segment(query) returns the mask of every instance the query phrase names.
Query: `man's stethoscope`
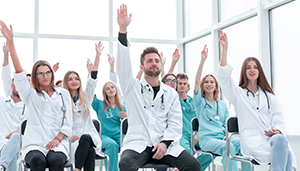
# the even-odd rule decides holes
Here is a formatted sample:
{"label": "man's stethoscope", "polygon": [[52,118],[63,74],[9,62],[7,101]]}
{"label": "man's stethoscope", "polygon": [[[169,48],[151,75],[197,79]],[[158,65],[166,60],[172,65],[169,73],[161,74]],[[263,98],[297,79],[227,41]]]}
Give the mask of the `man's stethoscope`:
{"label": "man's stethoscope", "polygon": [[[165,109],[164,100],[164,93],[161,98],[161,105],[160,107],[163,111]],[[143,86],[141,83],[141,90],[143,101],[144,99],[144,104],[146,104],[146,101],[144,95]],[[144,105],[144,107],[145,109],[150,108],[155,106],[153,104],[148,106]],[[151,87],[150,89],[149,85],[147,85],[149,93],[150,91],[151,93]]]}
{"label": "man's stethoscope", "polygon": [[[204,110],[204,114],[205,118],[209,121],[212,121],[212,119],[208,119],[206,111],[207,111],[207,106],[210,106],[213,111],[213,109],[207,102],[207,100],[205,103]],[[217,111],[215,116],[214,119],[218,121],[220,118],[218,114],[218,110],[219,106],[218,105],[218,101],[216,100],[215,102],[217,106]]]}
{"label": "man's stethoscope", "polygon": [[193,107],[192,102],[193,104],[192,99],[191,97],[188,101],[188,103],[190,107],[190,109],[189,110],[185,108],[186,107],[182,107],[184,111],[188,110],[190,112],[191,112],[195,111],[195,107]]}

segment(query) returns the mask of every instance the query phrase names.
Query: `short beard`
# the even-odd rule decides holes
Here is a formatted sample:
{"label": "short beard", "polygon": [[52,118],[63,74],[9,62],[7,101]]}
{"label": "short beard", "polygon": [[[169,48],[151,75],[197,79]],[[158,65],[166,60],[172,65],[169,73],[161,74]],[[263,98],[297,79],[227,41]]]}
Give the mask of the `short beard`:
{"label": "short beard", "polygon": [[13,90],[12,92],[13,96],[18,97],[16,98],[20,98],[19,93]]}
{"label": "short beard", "polygon": [[149,70],[146,70],[144,71],[146,75],[153,77],[155,77],[159,76],[159,75],[161,71],[159,71],[153,72]]}

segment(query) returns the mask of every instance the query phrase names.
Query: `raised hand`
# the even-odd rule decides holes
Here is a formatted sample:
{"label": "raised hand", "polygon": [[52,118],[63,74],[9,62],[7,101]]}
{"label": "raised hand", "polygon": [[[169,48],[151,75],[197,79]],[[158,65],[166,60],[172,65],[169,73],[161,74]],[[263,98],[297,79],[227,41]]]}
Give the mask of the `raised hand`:
{"label": "raised hand", "polygon": [[54,72],[56,72],[58,70],[59,66],[59,62],[57,62],[57,63],[52,66],[54,67],[52,67]]}
{"label": "raised hand", "polygon": [[3,46],[3,50],[4,54],[8,54],[9,52],[9,47],[8,46],[4,41]]}
{"label": "raised hand", "polygon": [[163,53],[162,52],[160,53],[161,59],[162,63],[161,61],[162,65],[161,63],[162,67],[163,67],[166,61],[166,57],[163,57]]}
{"label": "raised hand", "polygon": [[221,43],[222,47],[226,47],[227,49],[228,45],[228,39],[226,34],[220,29],[219,30],[219,35],[220,33],[219,42]]}
{"label": "raised hand", "polygon": [[173,52],[172,61],[177,63],[180,57],[179,51],[176,47],[174,54]]}
{"label": "raised hand", "polygon": [[130,24],[132,15],[131,13],[128,17],[127,8],[127,6],[123,4],[122,4],[118,10],[117,19],[120,31],[119,29],[120,34],[121,33],[126,33],[127,31],[127,26]]}
{"label": "raised hand", "polygon": [[113,66],[115,62],[115,58],[110,56],[111,55],[107,54],[108,56],[108,61],[111,66]]}
{"label": "raised hand", "polygon": [[13,41],[13,30],[11,25],[10,24],[10,29],[8,28],[4,22],[0,20],[0,24],[1,28],[0,29],[3,35],[7,40],[7,43],[12,43]]}
{"label": "raised hand", "polygon": [[102,52],[102,51],[104,48],[103,44],[101,42],[100,40],[98,44],[95,44],[95,46],[96,54],[100,56]]}
{"label": "raised hand", "polygon": [[93,63],[91,62],[89,58],[87,58],[87,64],[86,65],[89,75],[93,67]]}
{"label": "raised hand", "polygon": [[203,51],[201,53],[202,60],[206,60],[207,59],[208,51],[207,45],[205,45]]}

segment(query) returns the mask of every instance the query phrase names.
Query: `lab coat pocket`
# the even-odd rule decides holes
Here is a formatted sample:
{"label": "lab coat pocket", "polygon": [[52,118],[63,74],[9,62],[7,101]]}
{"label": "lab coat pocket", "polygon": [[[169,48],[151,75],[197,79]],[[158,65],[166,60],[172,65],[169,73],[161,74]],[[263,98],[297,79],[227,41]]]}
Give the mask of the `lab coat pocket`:
{"label": "lab coat pocket", "polygon": [[245,144],[248,148],[249,152],[251,153],[260,147],[265,140],[264,140],[263,136],[260,132],[262,131],[258,130],[250,130],[246,129],[242,131],[241,135],[243,135],[243,137],[244,141],[240,143],[245,143]]}

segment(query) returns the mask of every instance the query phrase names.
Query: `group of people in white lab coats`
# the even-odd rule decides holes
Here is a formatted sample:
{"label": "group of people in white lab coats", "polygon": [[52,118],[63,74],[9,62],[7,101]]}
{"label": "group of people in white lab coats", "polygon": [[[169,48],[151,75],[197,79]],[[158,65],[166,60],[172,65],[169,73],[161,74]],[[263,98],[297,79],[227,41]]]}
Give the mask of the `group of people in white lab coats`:
{"label": "group of people in white lab coats", "polygon": [[[208,54],[208,49],[206,45],[201,53],[201,61],[197,70],[193,92],[193,98],[187,95],[190,88],[188,82],[188,76],[183,73],[176,75],[172,74],[175,65],[179,58],[178,49],[173,54],[174,59],[170,71],[160,81],[159,76],[161,72],[163,60],[157,49],[153,47],[147,47],[140,56],[141,69],[144,73],[144,77],[140,79],[133,77],[129,50],[130,45],[127,39],[127,28],[131,21],[131,14],[127,15],[127,5],[121,5],[118,11],[117,19],[119,27],[117,58],[116,63],[121,90],[117,86],[117,78],[113,68],[114,64],[114,58],[109,56],[112,82],[107,82],[103,88],[103,100],[99,100],[94,94],[97,83],[98,67],[103,46],[100,42],[95,45],[96,53],[95,61],[91,66],[85,92],[82,88],[82,84],[79,74],[74,71],[67,72],[63,80],[63,88],[54,86],[54,71],[48,62],[43,60],[37,61],[32,68],[31,81],[27,79],[16,52],[12,27],[8,28],[3,21],[0,21],[1,31],[7,41],[4,52],[9,50],[15,71],[14,81],[11,83],[9,66],[7,62],[3,63],[2,79],[11,85],[11,89],[6,87],[9,98],[0,98],[1,120],[0,131],[0,170],[16,170],[19,136],[18,129],[23,120],[28,120],[21,150],[22,158],[33,171],[43,170],[47,167],[51,170],[63,170],[64,164],[70,160],[75,162],[75,170],[95,170],[95,154],[101,155],[103,148],[110,158],[110,170],[117,171],[137,170],[149,161],[156,160],[166,163],[181,170],[205,170],[211,161],[209,156],[202,155],[196,159],[190,153],[190,120],[196,116],[199,121],[199,129],[196,141],[202,150],[209,151],[222,156],[222,163],[225,169],[226,162],[225,123],[229,113],[226,105],[220,98],[219,82],[226,97],[235,107],[239,122],[240,138],[231,140],[232,156],[239,154],[252,159],[259,164],[271,164],[272,170],[277,171],[285,170],[289,171],[296,168],[294,155],[285,137],[286,131],[283,114],[280,109],[274,93],[265,76],[260,62],[255,58],[246,58],[242,66],[241,76],[239,84],[235,85],[231,77],[232,68],[227,62],[228,39],[226,34],[220,30],[220,42],[222,46],[222,54],[217,76],[207,75],[201,79],[203,66]],[[118,163],[118,153],[120,146],[120,119],[128,117],[128,129],[121,151],[121,157]],[[102,137],[100,138],[91,120],[91,105],[97,113],[98,118],[102,125]],[[229,160],[228,165],[229,170],[234,171],[238,170],[236,162]],[[249,164],[242,164],[242,170],[250,170]],[[119,90],[124,95],[119,98]],[[72,142],[70,150],[68,144]]]}

